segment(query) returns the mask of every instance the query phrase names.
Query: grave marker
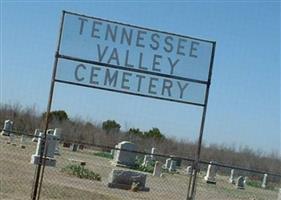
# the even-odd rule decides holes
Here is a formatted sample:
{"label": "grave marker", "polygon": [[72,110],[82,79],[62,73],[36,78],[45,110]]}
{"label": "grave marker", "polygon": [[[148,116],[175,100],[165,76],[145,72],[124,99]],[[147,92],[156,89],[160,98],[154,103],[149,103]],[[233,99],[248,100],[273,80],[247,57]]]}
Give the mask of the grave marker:
{"label": "grave marker", "polygon": [[137,184],[137,190],[140,191],[149,191],[149,188],[145,187],[147,175],[143,173],[125,170],[113,169],[110,174],[109,177],[108,187],[112,188],[116,188],[128,190],[132,189],[132,186]]}
{"label": "grave marker", "polygon": [[171,158],[167,158],[169,159],[166,159],[165,165],[165,169],[169,169],[171,164],[172,159]]}
{"label": "grave marker", "polygon": [[[136,153],[129,151],[136,151],[136,145],[133,143],[126,141],[122,141],[124,142],[120,142],[117,146],[118,149],[122,149],[121,150],[117,150],[114,159],[113,164],[117,166],[119,165],[127,167],[131,167],[135,166]],[[123,152],[122,150],[123,148]],[[124,151],[125,150],[127,151]]]}
{"label": "grave marker", "polygon": [[60,155],[59,147],[59,143],[61,136],[62,129],[58,128],[57,127],[54,131],[54,136],[56,136],[57,140],[55,150],[55,155]]}
{"label": "grave marker", "polygon": [[190,176],[194,173],[193,172],[192,166],[188,166],[186,169],[186,172],[188,176]]}
{"label": "grave marker", "polygon": [[151,159],[154,160],[156,159],[154,155],[155,153],[156,155],[156,151],[157,149],[153,147],[151,150]]}
{"label": "grave marker", "polygon": [[4,122],[4,126],[2,132],[1,130],[1,135],[4,136],[9,136],[13,128],[13,121],[9,120],[5,120]]}
{"label": "grave marker", "polygon": [[[56,136],[55,136],[51,134],[47,134],[46,137],[46,143],[45,147],[46,147],[43,153],[43,157],[42,162],[45,162],[45,165],[48,166],[55,167],[56,165],[56,160],[54,159],[55,151],[56,144],[57,140]],[[31,156],[31,163],[37,165],[39,165],[41,152],[44,147],[43,145],[44,135],[43,133],[40,133],[39,138],[37,144],[36,153]],[[46,152],[46,156],[45,158],[45,154]]]}
{"label": "grave marker", "polygon": [[236,183],[236,188],[239,189],[245,189],[245,178],[243,176],[239,176]]}
{"label": "grave marker", "polygon": [[34,138],[33,136],[32,142],[38,142],[38,138],[40,134],[40,129],[35,129],[34,134]]}
{"label": "grave marker", "polygon": [[161,175],[162,164],[158,161],[156,161],[155,164],[153,174],[153,176],[160,177]]}
{"label": "grave marker", "polygon": [[23,150],[25,148],[25,144],[26,142],[25,137],[26,136],[22,135],[20,141],[20,146]]}
{"label": "grave marker", "polygon": [[234,176],[234,169],[231,169],[231,175],[230,173],[229,183],[234,184],[235,183]]}
{"label": "grave marker", "polygon": [[263,179],[262,184],[262,188],[266,188],[267,184],[267,179],[268,175],[266,174],[265,173]]}
{"label": "grave marker", "polygon": [[171,160],[171,163],[169,168],[169,172],[172,172],[176,171],[176,164],[177,162],[173,160]]}
{"label": "grave marker", "polygon": [[217,166],[213,165],[214,162],[212,160],[208,166],[208,168],[206,176],[204,178],[205,181],[210,184],[216,184],[216,180]]}

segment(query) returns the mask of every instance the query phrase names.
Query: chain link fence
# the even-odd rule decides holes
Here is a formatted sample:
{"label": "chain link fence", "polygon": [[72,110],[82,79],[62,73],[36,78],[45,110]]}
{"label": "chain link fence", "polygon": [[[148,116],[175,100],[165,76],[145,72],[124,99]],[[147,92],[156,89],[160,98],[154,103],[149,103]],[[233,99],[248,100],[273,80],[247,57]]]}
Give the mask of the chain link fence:
{"label": "chain link fence", "polygon": [[[83,199],[108,200],[168,200],[172,199],[181,200],[186,200],[189,183],[192,177],[192,170],[193,160],[191,159],[149,153],[136,150],[124,150],[120,151],[120,146],[113,147],[98,145],[81,144],[74,142],[65,142],[61,141],[57,149],[57,155],[55,155],[56,164],[54,167],[46,166],[44,170],[44,177],[42,187],[40,193],[41,199],[60,200],[64,199],[71,200]],[[261,187],[264,176],[264,172],[253,171],[214,163],[209,167],[207,162],[201,162],[200,167],[200,172],[197,179],[196,196],[195,200],[276,200],[281,186],[280,180],[280,176],[272,174],[268,174],[265,187]],[[1,153],[0,156],[0,172],[1,176],[0,199],[6,200],[30,199],[32,190],[36,165],[31,163],[31,157],[36,151],[38,138],[34,139],[33,135],[23,135],[16,134],[13,136],[0,136]],[[109,184],[114,182],[112,172],[114,170],[129,171],[132,175],[126,177],[121,180],[121,186]],[[116,157],[120,156],[120,152],[125,155],[125,159],[131,156],[135,157],[133,165],[127,166],[121,163],[116,165]],[[238,187],[238,178],[243,178],[243,189]],[[144,188],[140,176],[146,175]],[[123,187],[123,180],[131,183],[128,187]],[[233,176],[229,177],[233,168]],[[155,172],[155,165],[159,166]],[[133,177],[131,181],[129,177]]]}

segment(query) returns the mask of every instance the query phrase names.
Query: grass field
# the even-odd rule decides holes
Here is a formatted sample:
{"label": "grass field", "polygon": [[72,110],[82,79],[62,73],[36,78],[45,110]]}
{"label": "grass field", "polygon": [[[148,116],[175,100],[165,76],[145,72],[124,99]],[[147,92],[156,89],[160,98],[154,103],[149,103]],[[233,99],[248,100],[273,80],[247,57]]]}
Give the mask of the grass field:
{"label": "grass field", "polygon": [[[60,149],[61,156],[56,156],[57,163],[56,167],[46,167],[45,172],[43,185],[41,193],[41,199],[58,200],[82,200],[86,199],[93,200],[185,200],[187,191],[189,177],[182,173],[178,174],[166,174],[162,177],[154,177],[148,174],[146,186],[150,188],[150,192],[135,192],[117,189],[112,189],[107,187],[108,176],[112,169],[117,167],[112,166],[110,159],[93,155],[97,153],[86,149],[82,151],[74,152],[62,147]],[[21,200],[30,199],[35,166],[30,163],[31,155],[35,153],[36,143],[32,143],[30,139],[28,139],[25,150],[19,147],[19,138],[16,146],[7,143],[8,137],[0,136],[0,193],[0,200]],[[278,195],[277,190],[267,190],[247,186],[245,190],[238,190],[232,185],[227,182],[228,177],[218,176],[217,185],[209,185],[203,182],[203,175],[199,175],[196,200],[276,200]],[[68,159],[74,159],[86,161],[86,167],[91,170],[101,175],[102,181],[92,181],[85,179],[81,179],[64,173],[60,170],[72,162]]]}

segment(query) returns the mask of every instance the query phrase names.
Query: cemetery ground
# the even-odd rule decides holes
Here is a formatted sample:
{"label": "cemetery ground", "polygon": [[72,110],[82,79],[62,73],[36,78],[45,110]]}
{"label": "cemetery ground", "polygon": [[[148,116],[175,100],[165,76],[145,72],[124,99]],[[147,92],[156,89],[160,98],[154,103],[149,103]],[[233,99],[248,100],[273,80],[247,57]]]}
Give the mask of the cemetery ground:
{"label": "cemetery ground", "polygon": [[[88,149],[80,150],[73,152],[68,149],[60,146],[60,156],[56,156],[57,163],[55,167],[46,167],[45,172],[43,186],[41,192],[41,199],[58,200],[75,200],[79,199],[100,200],[156,200],[185,200],[186,196],[189,178],[185,173],[184,169],[180,170],[178,174],[171,174],[165,173],[163,177],[154,177],[148,173],[146,182],[146,186],[150,188],[150,192],[134,192],[129,190],[113,189],[107,187],[109,172],[118,167],[112,166],[110,158],[101,157],[94,154],[96,151]],[[31,141],[32,138],[28,138],[24,149],[20,147],[19,137],[16,138],[16,145],[8,144],[9,138],[4,136],[0,136],[0,178],[1,182],[0,187],[0,200],[21,200],[30,199],[34,174],[35,166],[30,163],[31,155],[35,153],[36,144]],[[217,176],[217,185],[207,184],[203,181],[204,172],[199,175],[196,200],[277,200],[278,191],[247,186],[244,190],[237,190],[234,185],[228,183],[228,176]],[[101,181],[82,179],[75,176],[68,175],[61,170],[73,162],[70,159],[82,160],[86,162],[86,168],[93,171],[101,176]]]}

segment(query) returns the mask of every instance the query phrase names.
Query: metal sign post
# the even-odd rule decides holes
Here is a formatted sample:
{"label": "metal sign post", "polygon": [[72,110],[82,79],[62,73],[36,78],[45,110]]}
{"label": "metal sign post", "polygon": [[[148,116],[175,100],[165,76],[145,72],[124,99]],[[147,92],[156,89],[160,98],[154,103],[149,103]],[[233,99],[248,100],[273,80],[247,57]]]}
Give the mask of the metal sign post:
{"label": "metal sign post", "polygon": [[215,49],[216,43],[214,43],[211,60],[210,66],[210,70],[209,74],[208,83],[206,90],[205,107],[204,105],[201,122],[199,135],[197,149],[195,160],[193,164],[193,169],[195,172],[191,179],[191,186],[188,187],[192,189],[188,191],[191,193],[188,193],[187,200],[191,200],[195,199],[196,191],[196,185],[197,173],[198,173],[200,169],[199,164],[200,159],[202,142],[206,116],[208,101],[209,96],[209,92],[211,81],[212,71],[215,53]]}
{"label": "metal sign post", "polygon": [[60,49],[61,38],[63,27],[63,23],[65,14],[64,10],[62,14],[60,29],[57,48],[55,56],[55,60],[53,65],[53,69],[51,82],[49,94],[47,109],[45,123],[44,132],[44,136],[42,144],[42,148],[40,154],[39,164],[37,166],[35,171],[34,182],[32,190],[31,199],[34,200],[39,200],[40,198],[40,194],[43,181],[45,165],[45,160],[47,152],[47,145],[46,140],[47,136],[47,132],[49,124],[50,114],[52,103],[54,90],[55,84],[55,78],[57,69],[58,59],[58,53]]}
{"label": "metal sign post", "polygon": [[63,11],[56,54],[54,64],[47,108],[43,142],[44,144],[40,156],[40,161],[35,171],[34,183],[32,194],[32,200],[39,200],[44,176],[46,149],[47,145],[45,141],[48,127],[54,89],[56,82],[126,94],[193,105],[203,107],[202,119],[201,124],[196,157],[193,167],[196,172],[188,188],[188,199],[193,198],[195,194],[196,178],[199,167],[199,163],[204,126],[214,57],[215,47],[215,42],[207,40],[151,29],[141,27],[65,11]]}

